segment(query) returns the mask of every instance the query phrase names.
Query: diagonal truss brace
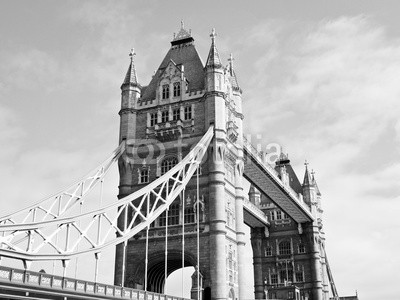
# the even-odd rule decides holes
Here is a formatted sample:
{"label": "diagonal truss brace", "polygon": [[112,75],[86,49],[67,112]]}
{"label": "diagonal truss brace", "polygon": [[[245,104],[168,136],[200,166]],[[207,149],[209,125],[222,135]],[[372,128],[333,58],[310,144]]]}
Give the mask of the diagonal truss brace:
{"label": "diagonal truss brace", "polygon": [[31,222],[39,222],[53,219],[61,217],[68,211],[69,211],[79,203],[83,203],[85,197],[95,186],[98,182],[103,180],[113,164],[118,161],[119,158],[125,150],[125,144],[121,143],[106,160],[105,160],[95,169],[90,172],[80,180],[74,183],[67,188],[57,193],[47,197],[34,204],[13,213],[0,218],[0,225],[19,224],[25,224]]}
{"label": "diagonal truss brace", "polygon": [[[165,211],[184,189],[199,166],[213,137],[213,127],[211,126],[199,142],[180,163],[175,166],[161,177],[139,190],[107,206],[96,210],[70,217],[63,217],[59,214],[57,218],[18,224],[8,224],[0,225],[0,234],[4,233],[0,238],[0,256],[29,261],[58,260],[67,261],[76,256],[88,253],[98,254],[105,248],[125,242],[132,237],[147,227]],[[30,235],[33,242],[29,246],[23,249],[16,246],[16,242],[22,236]],[[65,239],[56,239],[56,235],[65,237]]]}

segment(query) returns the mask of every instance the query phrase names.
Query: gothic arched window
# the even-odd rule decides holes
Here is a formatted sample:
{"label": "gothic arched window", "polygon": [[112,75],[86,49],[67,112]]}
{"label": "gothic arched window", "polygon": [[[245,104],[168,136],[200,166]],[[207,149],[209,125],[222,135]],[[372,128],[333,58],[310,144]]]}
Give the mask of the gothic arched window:
{"label": "gothic arched window", "polygon": [[162,87],[162,99],[168,99],[169,97],[169,86],[168,84],[164,84]]}
{"label": "gothic arched window", "polygon": [[290,255],[291,253],[291,246],[290,242],[286,241],[284,241],[279,244],[279,254],[282,255]]}
{"label": "gothic arched window", "polygon": [[175,82],[173,85],[173,96],[176,97],[180,96],[181,92],[181,86],[180,82]]}
{"label": "gothic arched window", "polygon": [[164,159],[161,164],[161,175],[165,174],[167,172],[175,166],[178,162],[178,161],[176,157],[168,157]]}

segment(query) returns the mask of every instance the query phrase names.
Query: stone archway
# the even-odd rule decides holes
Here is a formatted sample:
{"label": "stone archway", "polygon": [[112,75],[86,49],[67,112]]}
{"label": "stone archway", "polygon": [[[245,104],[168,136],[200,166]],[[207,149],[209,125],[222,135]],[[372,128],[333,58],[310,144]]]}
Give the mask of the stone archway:
{"label": "stone archway", "polygon": [[[165,287],[165,255],[164,251],[158,251],[153,253],[149,256],[148,277],[147,275],[148,283],[148,291],[160,293],[164,293]],[[169,250],[167,260],[167,277],[175,271],[180,269],[183,267],[182,260],[182,251],[178,250]],[[184,263],[184,267],[196,267],[196,260],[194,256],[189,253],[185,253]]]}

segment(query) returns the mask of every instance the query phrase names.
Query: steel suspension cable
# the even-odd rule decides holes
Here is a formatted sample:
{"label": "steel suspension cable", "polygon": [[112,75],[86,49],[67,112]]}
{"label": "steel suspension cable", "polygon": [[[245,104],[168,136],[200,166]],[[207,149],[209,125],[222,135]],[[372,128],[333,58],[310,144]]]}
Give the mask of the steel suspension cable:
{"label": "steel suspension cable", "polygon": [[200,300],[200,269],[199,271],[200,265],[200,252],[199,248],[200,244],[199,238],[200,228],[199,229],[200,225],[199,200],[200,202],[199,193],[199,172],[200,162],[198,162],[198,165],[196,173],[197,196],[196,210],[197,220],[197,299]]}
{"label": "steel suspension cable", "polygon": [[184,298],[184,275],[185,261],[184,263],[185,255],[185,189],[183,189],[182,194],[182,278],[181,282],[182,286],[182,298]]}
{"label": "steel suspension cable", "polygon": [[[99,252],[94,254],[95,256],[95,267],[94,282],[97,282],[98,272],[99,264],[100,254]],[[101,208],[103,204],[103,193],[104,183],[104,179],[102,179],[100,183],[100,191],[99,208]],[[100,214],[98,218],[97,240],[97,244],[100,244],[101,224],[101,221],[102,215]]]}
{"label": "steel suspension cable", "polygon": [[[148,258],[149,236],[149,226],[151,225],[148,225],[146,229],[146,245],[145,262],[145,284],[144,288],[145,292],[147,292],[148,278]],[[146,197],[148,197],[147,204],[147,214],[149,214],[150,206],[149,208],[150,200],[150,194]]]}
{"label": "steel suspension cable", "polygon": [[165,263],[164,268],[165,268],[164,272],[165,284],[164,289],[164,293],[166,293],[167,285],[167,267],[168,249],[168,237],[167,239],[168,233],[168,221],[169,211],[169,207],[166,208],[166,209],[165,234]]}
{"label": "steel suspension cable", "polygon": [[[127,241],[126,239],[123,243],[123,253],[122,272],[121,285],[123,288],[125,284],[125,280],[126,260]],[[126,232],[128,219],[128,207],[125,207],[124,216],[124,233]]]}

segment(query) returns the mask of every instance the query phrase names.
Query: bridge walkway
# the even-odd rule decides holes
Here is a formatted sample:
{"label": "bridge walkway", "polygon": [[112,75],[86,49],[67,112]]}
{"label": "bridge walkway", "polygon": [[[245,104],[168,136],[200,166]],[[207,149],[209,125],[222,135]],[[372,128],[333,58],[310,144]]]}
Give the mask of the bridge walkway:
{"label": "bridge walkway", "polygon": [[0,299],[41,299],[64,300],[99,299],[122,299],[145,300],[188,300],[188,299],[150,292],[146,292],[141,290],[93,282],[70,278],[64,278],[59,276],[43,273],[0,266]]}

